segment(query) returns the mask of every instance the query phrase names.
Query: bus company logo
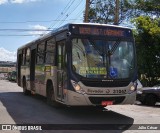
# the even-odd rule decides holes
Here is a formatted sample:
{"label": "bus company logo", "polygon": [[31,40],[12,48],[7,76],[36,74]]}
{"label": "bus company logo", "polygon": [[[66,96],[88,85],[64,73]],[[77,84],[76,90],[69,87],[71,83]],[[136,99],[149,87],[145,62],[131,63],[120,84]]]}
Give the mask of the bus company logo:
{"label": "bus company logo", "polygon": [[2,125],[2,130],[12,130],[11,125]]}
{"label": "bus company logo", "polygon": [[109,94],[110,92],[109,88],[108,90],[107,88],[106,93]]}
{"label": "bus company logo", "polygon": [[86,91],[89,93],[96,94],[94,93],[102,94],[103,92],[103,90],[99,89],[95,89],[97,90],[93,89],[95,90],[89,89]]}

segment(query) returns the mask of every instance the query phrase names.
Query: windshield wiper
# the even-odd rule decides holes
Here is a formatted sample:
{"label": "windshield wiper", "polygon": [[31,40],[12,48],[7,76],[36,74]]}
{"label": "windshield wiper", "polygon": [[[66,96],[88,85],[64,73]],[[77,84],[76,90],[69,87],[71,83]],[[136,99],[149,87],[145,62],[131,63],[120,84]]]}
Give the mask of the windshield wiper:
{"label": "windshield wiper", "polygon": [[98,54],[102,56],[103,53],[100,51],[98,47],[96,47],[95,42],[93,40],[89,39],[87,40],[93,45],[91,46],[95,49],[93,50],[97,50],[95,51],[99,53]]}
{"label": "windshield wiper", "polygon": [[115,43],[115,44],[112,45],[114,46],[110,49],[112,50],[108,50],[108,54],[111,55],[113,55],[114,51],[115,52],[119,45],[121,41],[119,38]]}

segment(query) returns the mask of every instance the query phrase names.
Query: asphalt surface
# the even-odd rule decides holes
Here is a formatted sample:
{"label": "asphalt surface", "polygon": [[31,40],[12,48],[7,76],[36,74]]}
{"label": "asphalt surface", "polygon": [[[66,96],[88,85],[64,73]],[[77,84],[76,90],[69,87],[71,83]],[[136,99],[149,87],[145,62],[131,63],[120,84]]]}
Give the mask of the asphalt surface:
{"label": "asphalt surface", "polygon": [[[31,132],[36,133],[42,132],[46,133],[50,132],[61,133],[104,133],[109,132],[118,133],[123,132],[128,133],[143,132],[141,133],[160,132],[160,104],[158,104],[154,107],[143,106],[138,102],[135,103],[135,105],[114,105],[106,107],[108,110],[99,110],[92,108],[73,108],[69,107],[55,108],[50,106],[46,104],[46,98],[37,95],[35,96],[25,96],[22,92],[22,88],[18,87],[16,83],[5,80],[0,80],[0,124],[22,124],[21,126],[27,125],[27,129],[29,124],[36,125],[34,126],[42,125],[42,129],[46,129],[46,126],[52,127],[55,126],[57,127],[53,130],[31,131],[22,131],[24,130],[16,131],[4,131],[0,130],[0,133],[26,133]],[[154,128],[158,127],[159,130],[154,130],[144,129],[149,127],[150,125]],[[114,128],[119,130],[105,130]],[[156,123],[158,125],[152,125]],[[139,127],[142,130],[138,130]]]}

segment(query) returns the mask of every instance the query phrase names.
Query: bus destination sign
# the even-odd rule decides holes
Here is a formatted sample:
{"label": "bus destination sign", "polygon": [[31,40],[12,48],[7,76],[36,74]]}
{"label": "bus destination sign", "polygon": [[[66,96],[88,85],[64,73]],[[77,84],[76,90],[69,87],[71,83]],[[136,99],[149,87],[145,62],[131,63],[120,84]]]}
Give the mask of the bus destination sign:
{"label": "bus destination sign", "polygon": [[78,26],[72,31],[77,34],[77,33],[83,35],[91,35],[100,36],[104,36],[119,37],[132,37],[132,33],[130,29],[121,28],[113,27],[106,27],[90,26]]}

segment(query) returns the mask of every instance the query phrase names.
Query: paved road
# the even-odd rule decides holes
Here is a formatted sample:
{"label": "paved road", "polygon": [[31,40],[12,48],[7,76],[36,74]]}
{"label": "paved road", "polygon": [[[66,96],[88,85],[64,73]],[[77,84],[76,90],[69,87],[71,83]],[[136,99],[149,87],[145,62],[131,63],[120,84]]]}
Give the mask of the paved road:
{"label": "paved road", "polygon": [[[129,129],[133,129],[134,126],[138,126],[134,124],[148,124],[144,126],[152,124],[160,124],[160,105],[157,104],[155,107],[151,107],[143,106],[137,102],[137,104],[133,105],[123,105],[107,106],[108,111],[97,110],[90,108],[61,108],[57,109],[53,107],[48,106],[46,103],[46,99],[42,97],[38,96],[24,96],[22,92],[22,88],[18,87],[16,83],[14,83],[4,80],[0,80],[0,124],[37,124],[35,125],[42,124],[60,124],[57,126],[61,126],[62,129],[65,128],[66,124],[70,124],[70,126],[77,126],[74,124],[85,124],[86,128],[94,125],[101,124],[113,124],[111,125],[103,125],[106,126],[115,126],[117,123],[118,128],[123,128],[123,130],[116,130],[112,131],[106,130],[64,130],[45,131],[41,131],[42,132],[71,133],[95,133],[118,132],[116,133],[122,132],[129,133],[142,132],[146,133],[155,132],[159,132],[156,130],[127,130]],[[0,133],[15,133],[26,133],[29,131],[0,131]],[[91,124],[88,127],[87,124]],[[145,128],[143,125],[141,128]],[[36,131],[39,133],[40,131]],[[32,132],[35,133],[35,131]],[[92,127],[95,128],[97,127]]]}

